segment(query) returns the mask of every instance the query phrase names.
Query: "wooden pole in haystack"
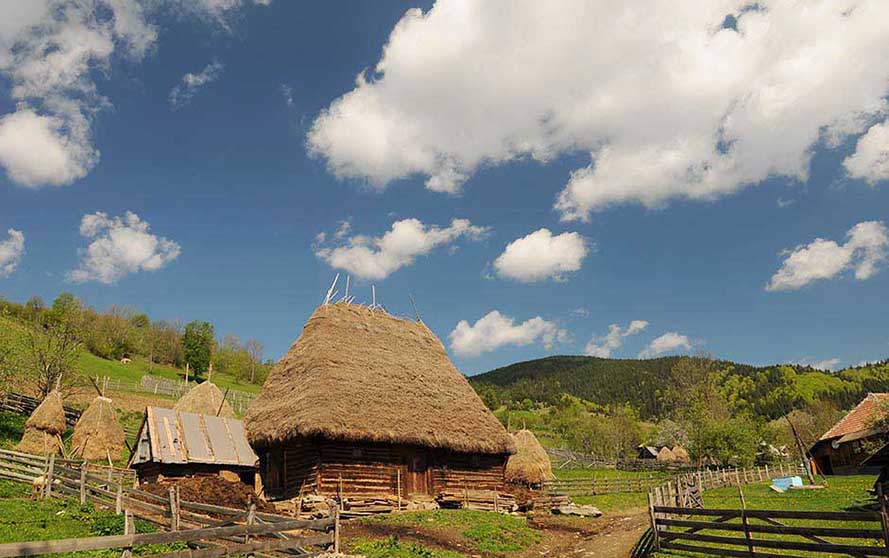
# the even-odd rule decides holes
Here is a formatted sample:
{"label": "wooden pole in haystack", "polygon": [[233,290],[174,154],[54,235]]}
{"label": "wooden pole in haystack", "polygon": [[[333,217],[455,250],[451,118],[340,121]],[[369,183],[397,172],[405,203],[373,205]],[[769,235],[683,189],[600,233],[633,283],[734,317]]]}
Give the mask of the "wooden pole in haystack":
{"label": "wooden pole in haystack", "polygon": [[812,472],[810,463],[802,441],[795,427],[789,418],[787,414],[784,414],[784,418],[790,426],[793,435],[795,439],[802,463],[805,469],[806,474],[811,485],[815,485],[816,483],[814,476]]}

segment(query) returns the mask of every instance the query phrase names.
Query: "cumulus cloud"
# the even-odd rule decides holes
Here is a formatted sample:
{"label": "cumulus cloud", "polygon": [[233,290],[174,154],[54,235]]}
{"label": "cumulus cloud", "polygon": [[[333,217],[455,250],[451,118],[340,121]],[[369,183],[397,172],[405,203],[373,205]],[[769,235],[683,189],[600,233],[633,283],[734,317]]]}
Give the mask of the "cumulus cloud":
{"label": "cumulus cloud", "polygon": [[149,224],[141,219],[137,214],[128,211],[123,217],[110,218],[106,213],[100,212],[84,215],[81,222],[80,234],[91,241],[81,255],[81,260],[78,268],[68,273],[68,279],[75,282],[96,281],[107,284],[112,284],[129,274],[145,271],[157,271],[180,256],[180,247],[176,242],[151,234]]}
{"label": "cumulus cloud", "polygon": [[542,228],[526,236],[515,240],[508,245],[505,250],[494,262],[494,267],[498,276],[523,282],[534,282],[549,279],[562,280],[566,274],[579,270],[587,253],[587,241],[577,232],[568,232],[555,236],[547,228]]}
{"label": "cumulus cloud", "polygon": [[552,348],[556,342],[563,343],[571,337],[567,331],[558,327],[554,322],[548,321],[538,316],[516,324],[514,319],[495,310],[490,312],[471,325],[467,320],[461,320],[449,335],[450,346],[456,355],[464,357],[475,357],[508,345],[524,346],[539,342],[548,350]]}
{"label": "cumulus cloud", "polygon": [[815,281],[833,278],[848,270],[854,270],[855,279],[865,280],[875,275],[886,258],[889,250],[889,232],[884,224],[878,221],[868,221],[857,224],[847,232],[845,244],[818,238],[810,243],[785,252],[786,257],[782,267],[773,275],[765,290],[774,291],[795,290],[803,287]]}
{"label": "cumulus cloud", "polygon": [[7,230],[8,237],[0,241],[0,278],[8,277],[17,267],[25,251],[25,238],[22,232],[11,228]]}
{"label": "cumulus cloud", "polygon": [[171,91],[169,99],[171,105],[174,109],[179,108],[189,103],[190,101],[202,87],[216,80],[220,75],[224,65],[218,62],[213,62],[204,67],[203,69],[195,73],[186,73],[181,79],[180,83],[175,86]]}
{"label": "cumulus cloud", "polygon": [[[482,237],[488,232],[487,228],[473,225],[468,219],[452,219],[450,226],[444,228],[425,224],[414,218],[394,222],[390,230],[380,237],[368,237],[361,234],[346,238],[352,226],[349,221],[343,221],[333,238],[344,243],[338,246],[317,245],[315,251],[316,256],[328,263],[331,267],[345,270],[363,279],[384,279],[397,270],[413,264],[417,257],[426,255],[439,246],[451,244],[461,237],[476,240]],[[317,235],[316,240],[322,243],[327,240],[327,234]]]}
{"label": "cumulus cloud", "polygon": [[878,182],[889,179],[889,120],[874,125],[862,136],[858,140],[855,152],[844,160],[843,164],[850,176],[866,180],[869,184],[874,185]]}
{"label": "cumulus cloud", "polygon": [[588,356],[593,356],[603,358],[609,358],[614,350],[622,346],[624,338],[637,334],[646,329],[650,322],[642,320],[633,320],[626,328],[622,328],[617,324],[611,324],[607,335],[600,337],[594,337],[589,341],[585,347],[584,353]]}
{"label": "cumulus cloud", "polygon": [[822,0],[801,5],[793,0],[726,0],[647,3],[576,0],[556,4],[531,0],[507,2],[469,2],[438,0],[430,10],[409,9],[395,27],[374,69],[358,75],[353,89],[330,104],[317,118],[306,138],[311,153],[323,158],[336,177],[364,179],[381,188],[392,181],[413,175],[425,176],[428,189],[454,193],[478,168],[530,157],[545,163],[567,152],[589,152],[590,164],[574,170],[554,205],[565,219],[584,219],[609,205],[634,202],[655,208],[674,198],[711,200],[775,175],[806,181],[813,146],[822,143],[831,147],[859,133],[886,111],[889,27],[885,4],[879,0]]}
{"label": "cumulus cloud", "polygon": [[835,370],[841,361],[840,359],[835,357],[821,360],[814,359],[810,357],[806,357],[793,362],[796,364],[803,366],[808,366],[818,370],[828,371]]}
{"label": "cumulus cloud", "polygon": [[639,358],[653,358],[668,353],[692,350],[693,345],[692,341],[686,336],[677,332],[668,332],[658,337],[649,343],[639,354]]}
{"label": "cumulus cloud", "polygon": [[11,180],[26,187],[63,186],[85,176],[99,161],[100,153],[92,141],[92,121],[97,113],[110,105],[110,100],[98,93],[96,75],[107,74],[116,58],[137,62],[145,57],[157,40],[159,30],[149,19],[154,13],[166,10],[186,10],[191,14],[224,23],[224,16],[246,2],[239,0],[204,0],[188,2],[182,0],[0,0],[0,75],[9,85],[10,98],[16,106],[12,112],[0,116],[0,165]]}

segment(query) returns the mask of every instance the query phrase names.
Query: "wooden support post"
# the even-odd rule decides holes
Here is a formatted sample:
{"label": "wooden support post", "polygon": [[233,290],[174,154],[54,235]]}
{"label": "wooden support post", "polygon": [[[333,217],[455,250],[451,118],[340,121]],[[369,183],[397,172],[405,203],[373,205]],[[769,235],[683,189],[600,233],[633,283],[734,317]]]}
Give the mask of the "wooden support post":
{"label": "wooden support post", "polygon": [[338,502],[334,507],[334,554],[339,555],[340,551],[340,540],[341,536],[340,531],[340,506]]}
{"label": "wooden support post", "polygon": [[79,500],[81,505],[84,505],[86,502],[86,461],[81,466],[80,472],[79,487]]}
{"label": "wooden support post", "polygon": [[651,527],[652,536],[656,552],[660,550],[659,534],[656,514],[654,508],[654,499],[650,491],[648,494],[649,516]]}
{"label": "wooden support post", "polygon": [[178,508],[178,503],[176,497],[176,490],[172,485],[169,489],[169,494],[170,522],[170,527],[171,531],[178,531],[178,521],[179,517]]}
{"label": "wooden support post", "polygon": [[[124,535],[135,534],[135,527],[133,519],[132,513],[128,508],[124,514]],[[121,558],[132,558],[132,547],[125,547],[121,555]]]}
{"label": "wooden support post", "polygon": [[738,485],[738,489],[741,505],[741,519],[744,529],[744,533],[748,548],[749,556],[753,558],[755,557],[755,550],[753,545],[749,528],[749,523],[746,511],[746,503],[741,485]]}
{"label": "wooden support post", "polygon": [[889,556],[889,513],[887,513],[887,505],[886,496],[883,492],[883,487],[882,483],[877,483],[877,493],[880,504],[880,508],[881,524],[882,528],[884,545],[887,556]]}
{"label": "wooden support post", "polygon": [[[246,514],[246,524],[251,525],[255,524],[256,516],[256,507],[255,503],[251,501],[248,507]],[[250,538],[249,534],[244,536],[244,542],[245,544],[250,542]],[[254,554],[249,553],[247,558],[252,558]]]}
{"label": "wooden support post", "polygon": [[45,496],[50,497],[52,492],[52,488],[54,473],[55,453],[50,454],[48,464],[46,477],[45,481]]}
{"label": "wooden support post", "polygon": [[399,466],[396,470],[397,474],[397,507],[398,511],[401,511],[402,505],[402,499],[401,476],[401,470]]}
{"label": "wooden support post", "polygon": [[115,511],[116,515],[121,515],[122,511],[123,484],[117,484],[117,490],[115,502]]}

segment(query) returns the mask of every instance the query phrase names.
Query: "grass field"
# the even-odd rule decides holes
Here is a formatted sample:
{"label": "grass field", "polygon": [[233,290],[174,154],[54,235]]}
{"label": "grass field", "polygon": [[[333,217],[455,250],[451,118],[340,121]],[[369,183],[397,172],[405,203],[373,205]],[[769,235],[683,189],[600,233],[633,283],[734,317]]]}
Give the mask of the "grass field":
{"label": "grass field", "polygon": [[[783,494],[775,492],[768,488],[768,483],[744,486],[743,493],[748,509],[788,510],[801,511],[858,511],[873,509],[874,499],[867,491],[873,485],[874,475],[859,475],[857,476],[836,476],[827,478],[827,487],[822,490],[809,490],[789,491]],[[704,502],[706,508],[721,509],[741,509],[739,492],[736,487],[705,491]],[[836,527],[842,527],[856,529],[879,529],[879,525],[872,523],[801,520],[780,520],[785,525]],[[662,550],[656,557],[692,557],[701,555],[675,551]],[[801,541],[799,537],[764,534],[756,534],[754,538],[763,539],[790,540]],[[798,556],[817,556],[812,553],[807,554],[802,551],[785,551]],[[702,534],[726,535],[725,532],[703,530]],[[769,553],[782,554],[781,550],[768,549]],[[867,544],[864,539],[854,544]]]}

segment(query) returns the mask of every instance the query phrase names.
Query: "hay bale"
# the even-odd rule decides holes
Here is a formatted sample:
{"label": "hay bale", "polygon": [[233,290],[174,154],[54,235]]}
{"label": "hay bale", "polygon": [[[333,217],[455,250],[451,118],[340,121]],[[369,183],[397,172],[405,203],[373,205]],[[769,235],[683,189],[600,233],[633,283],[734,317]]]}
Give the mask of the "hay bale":
{"label": "hay bale", "polygon": [[671,462],[676,461],[676,457],[672,451],[669,447],[665,446],[658,452],[656,460],[663,462]]}
{"label": "hay bale", "polygon": [[109,455],[113,461],[120,457],[125,445],[125,433],[119,422],[111,399],[99,396],[94,399],[75,425],[71,443],[74,455],[82,459],[90,461],[97,460],[106,460]]}
{"label": "hay bale", "polygon": [[64,408],[62,399],[60,393],[54,390],[45,398],[26,421],[26,428],[34,428],[55,435],[65,434],[66,426]]}
{"label": "hay bale", "polygon": [[686,463],[690,463],[690,457],[687,451],[680,445],[675,445],[671,450],[674,455],[674,459],[679,462]]}
{"label": "hay bale", "polygon": [[224,399],[224,394],[216,385],[209,381],[205,381],[198,385],[181,397],[174,407],[177,411],[214,416],[218,416],[226,418],[235,418],[234,412],[228,401]]}
{"label": "hay bale", "polygon": [[61,453],[60,435],[64,433],[66,428],[64,409],[61,396],[57,391],[52,391],[34,411],[26,422],[25,431],[21,441],[16,447],[17,451],[40,455],[57,454]]}
{"label": "hay bale", "polygon": [[554,478],[551,466],[551,462],[548,455],[533,433],[524,429],[512,434],[516,447],[516,453],[510,456],[507,462],[505,470],[505,479],[509,482],[530,485],[539,485],[546,481]]}

